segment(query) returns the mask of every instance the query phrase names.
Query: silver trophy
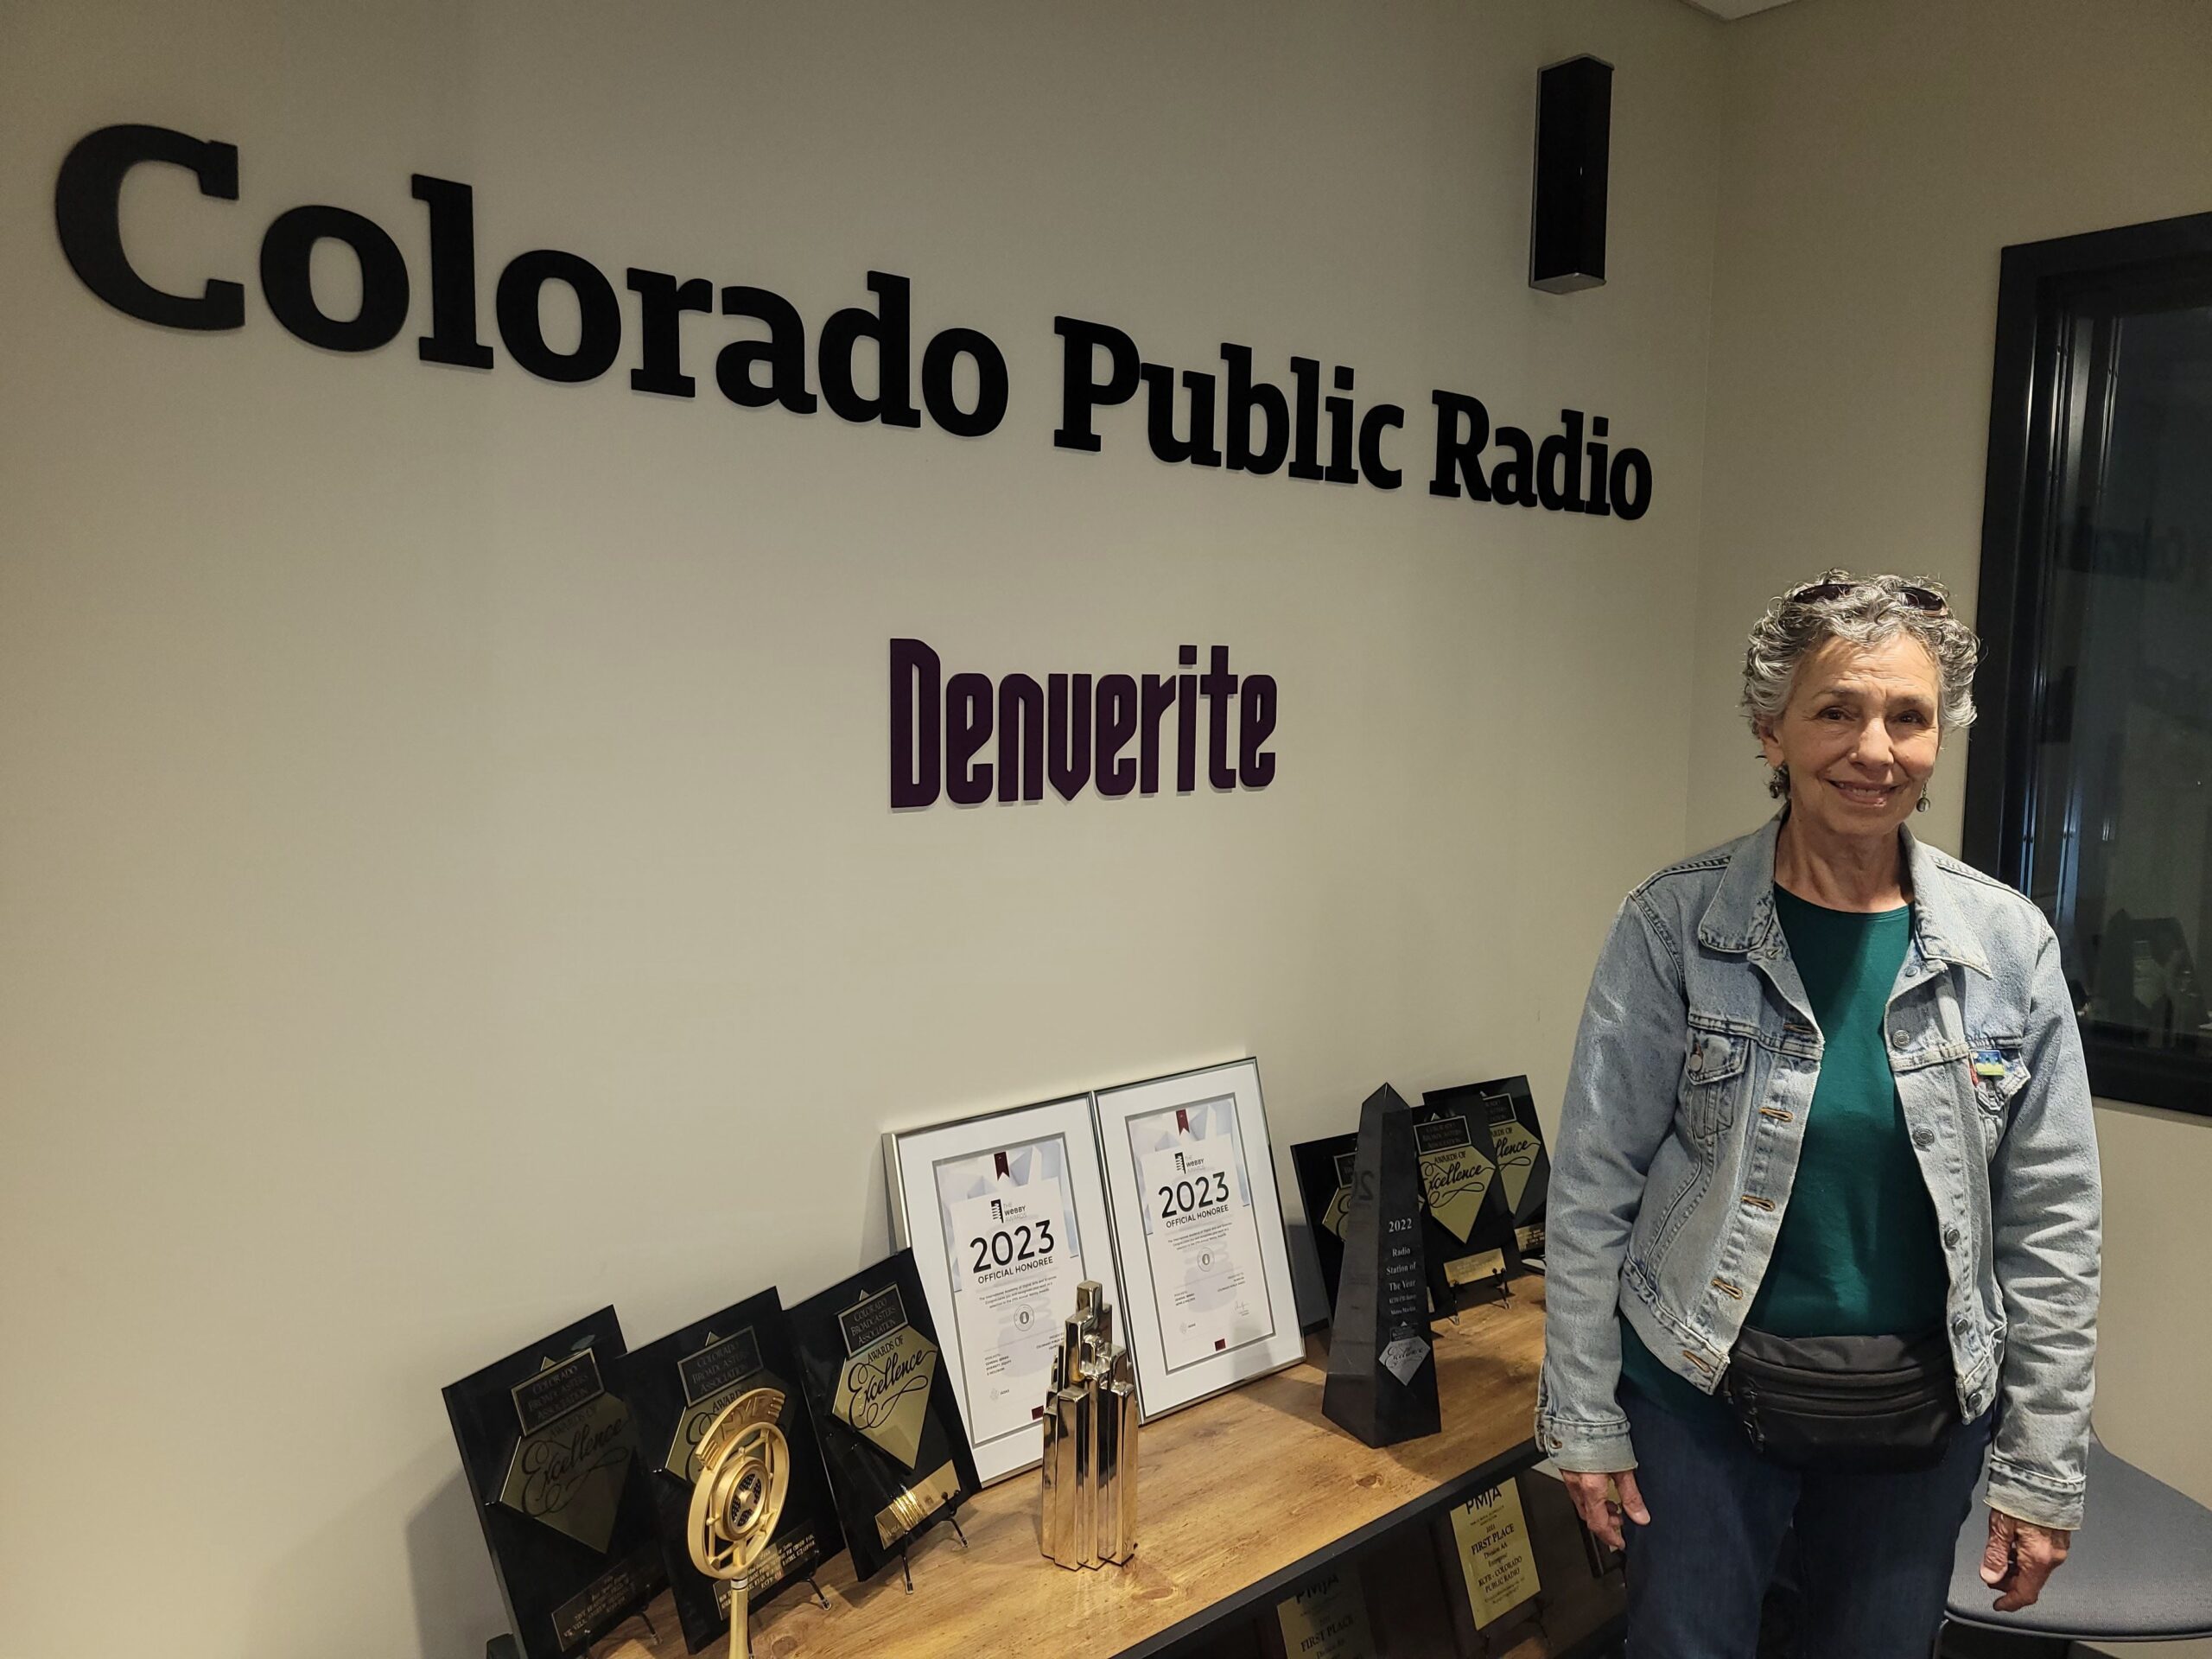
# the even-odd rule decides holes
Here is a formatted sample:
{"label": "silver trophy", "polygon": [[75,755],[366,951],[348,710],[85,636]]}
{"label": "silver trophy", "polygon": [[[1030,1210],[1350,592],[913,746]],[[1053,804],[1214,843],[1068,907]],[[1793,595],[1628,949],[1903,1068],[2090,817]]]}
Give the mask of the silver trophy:
{"label": "silver trophy", "polygon": [[1125,1564],[1135,1552],[1139,1413],[1132,1362],[1126,1348],[1113,1343],[1112,1314],[1098,1282],[1086,1281],[1077,1285],[1076,1314],[1065,1323],[1064,1341],[1054,1359],[1052,1385],[1045,1405],[1041,1538],[1044,1554],[1071,1569]]}

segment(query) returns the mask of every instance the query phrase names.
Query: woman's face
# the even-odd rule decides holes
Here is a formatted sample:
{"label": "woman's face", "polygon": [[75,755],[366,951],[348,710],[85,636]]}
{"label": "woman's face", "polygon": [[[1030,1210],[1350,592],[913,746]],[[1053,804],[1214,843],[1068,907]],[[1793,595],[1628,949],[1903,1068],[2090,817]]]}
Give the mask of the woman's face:
{"label": "woman's face", "polygon": [[1781,719],[1760,738],[1768,763],[1789,767],[1791,814],[1834,836],[1858,838],[1891,834],[1913,811],[1937,760],[1941,677],[1932,656],[1915,637],[1903,632],[1876,646],[1864,646],[1831,638],[1801,662]]}

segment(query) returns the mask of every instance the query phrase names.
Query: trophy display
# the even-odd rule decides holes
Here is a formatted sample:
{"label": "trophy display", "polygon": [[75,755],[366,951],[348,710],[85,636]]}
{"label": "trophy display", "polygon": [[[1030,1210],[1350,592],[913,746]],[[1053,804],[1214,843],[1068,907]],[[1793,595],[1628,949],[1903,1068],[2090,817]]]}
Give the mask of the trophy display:
{"label": "trophy display", "polygon": [[956,1510],[980,1490],[969,1442],[945,1368],[940,1365],[937,1335],[910,1250],[904,1250],[791,1307],[788,1318],[843,1532],[858,1578],[870,1579],[897,1556],[912,1587],[906,1554],[912,1541],[942,1519],[959,1532]]}
{"label": "trophy display", "polygon": [[1441,1426],[1436,1364],[1429,1322],[1422,1193],[1411,1110],[1387,1084],[1364,1101],[1344,1228],[1344,1257],[1332,1323],[1323,1413],[1370,1446],[1381,1446],[1439,1431]]}
{"label": "trophy display", "polygon": [[697,1449],[697,1469],[687,1517],[687,1545],[691,1565],[702,1576],[728,1585],[729,1659],[746,1659],[749,1652],[749,1578],[753,1567],[769,1550],[791,1487],[793,1449],[779,1424],[786,1403],[782,1390],[765,1386],[741,1393],[716,1415]]}
{"label": "trophy display", "polygon": [[1113,1315],[1098,1282],[1087,1281],[1077,1286],[1075,1313],[1066,1321],[1043,1410],[1044,1441],[1040,1539],[1044,1554],[1063,1567],[1073,1569],[1125,1564],[1135,1553],[1140,1410],[1130,1355],[1113,1340]]}
{"label": "trophy display", "polygon": [[651,1599],[665,1578],[629,1405],[613,1390],[622,1373],[626,1349],[613,1308],[607,1307],[443,1389],[443,1396],[512,1631],[524,1659],[556,1659],[580,1652]]}
{"label": "trophy display", "polygon": [[770,1539],[747,1561],[746,1575],[749,1604],[756,1608],[791,1585],[805,1582],[843,1546],[812,1420],[799,1390],[798,1363],[778,1294],[771,1288],[631,1351],[624,1366],[624,1386],[644,1452],[672,1597],[690,1651],[701,1651],[728,1628],[730,1580],[702,1572],[692,1560],[690,1512],[710,1426],[734,1400],[753,1391],[772,1391],[781,1404],[776,1425],[788,1452],[786,1494]]}
{"label": "trophy display", "polygon": [[1485,1138],[1497,1171],[1496,1184],[1501,1210],[1509,1218],[1512,1254],[1520,1258],[1541,1258],[1543,1253],[1545,1215],[1548,1185],[1548,1157],[1527,1076],[1515,1076],[1424,1093],[1423,1109],[1441,1106],[1464,1114]]}

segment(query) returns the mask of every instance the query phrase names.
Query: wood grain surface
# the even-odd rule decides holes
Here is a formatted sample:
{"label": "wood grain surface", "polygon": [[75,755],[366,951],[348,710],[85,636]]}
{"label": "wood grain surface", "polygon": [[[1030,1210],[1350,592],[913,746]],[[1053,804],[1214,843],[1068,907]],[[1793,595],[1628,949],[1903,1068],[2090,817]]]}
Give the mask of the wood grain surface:
{"label": "wood grain surface", "polygon": [[[1304,1363],[1145,1426],[1141,1436],[1137,1557],[1127,1567],[1078,1572],[1057,1567],[1039,1554],[1038,1476],[1032,1471],[989,1488],[960,1511],[967,1548],[941,1523],[914,1546],[911,1596],[895,1564],[867,1585],[854,1582],[849,1557],[841,1554],[819,1577],[830,1606],[817,1606],[803,1585],[785,1592],[753,1618],[752,1648],[760,1659],[1014,1659],[1042,1653],[1061,1659],[1116,1655],[1192,1617],[1522,1445],[1530,1434],[1542,1325],[1541,1278],[1516,1280],[1511,1300],[1469,1309],[1436,1331],[1444,1428],[1437,1434],[1379,1451],[1364,1446],[1321,1416],[1325,1347],[1313,1338]],[[594,1648],[594,1659],[684,1659],[682,1631],[665,1592],[642,1620],[632,1620]],[[727,1638],[706,1649],[708,1659],[727,1659]]]}

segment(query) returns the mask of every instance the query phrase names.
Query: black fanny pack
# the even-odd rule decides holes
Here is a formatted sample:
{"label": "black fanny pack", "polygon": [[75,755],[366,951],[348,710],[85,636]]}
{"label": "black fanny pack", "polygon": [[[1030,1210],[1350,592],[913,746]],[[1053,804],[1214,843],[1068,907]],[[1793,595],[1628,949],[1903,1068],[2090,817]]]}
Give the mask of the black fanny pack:
{"label": "black fanny pack", "polygon": [[1761,1455],[1790,1468],[1890,1471],[1927,1469],[1939,1463],[1960,1421],[1954,1369],[1942,1331],[1916,1338],[1890,1335],[1785,1338],[1745,1327],[1737,1339],[1720,1388],[1750,1442]]}

